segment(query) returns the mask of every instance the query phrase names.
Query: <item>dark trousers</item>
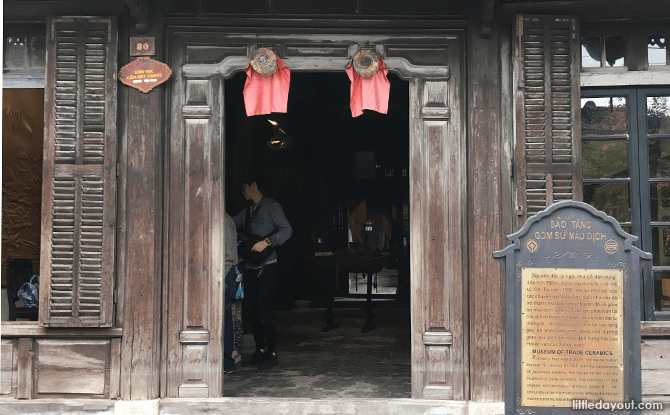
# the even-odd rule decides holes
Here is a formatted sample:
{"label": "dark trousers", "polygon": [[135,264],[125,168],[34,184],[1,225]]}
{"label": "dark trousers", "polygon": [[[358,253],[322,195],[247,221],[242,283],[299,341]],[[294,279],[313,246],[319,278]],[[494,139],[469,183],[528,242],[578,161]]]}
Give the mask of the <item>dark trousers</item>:
{"label": "dark trousers", "polygon": [[235,280],[237,275],[234,269],[231,269],[225,277],[226,290],[224,314],[224,371],[230,371],[236,369],[235,361],[232,357],[232,352],[234,348],[234,332],[232,312],[232,299],[235,294],[238,285]]}
{"label": "dark trousers", "polygon": [[257,349],[266,349],[267,352],[274,353],[275,351],[277,338],[273,311],[274,307],[276,276],[277,278],[277,263],[265,266],[259,278],[258,274],[261,269],[244,269],[244,284],[245,288],[244,311],[249,319],[253,329],[253,334]]}

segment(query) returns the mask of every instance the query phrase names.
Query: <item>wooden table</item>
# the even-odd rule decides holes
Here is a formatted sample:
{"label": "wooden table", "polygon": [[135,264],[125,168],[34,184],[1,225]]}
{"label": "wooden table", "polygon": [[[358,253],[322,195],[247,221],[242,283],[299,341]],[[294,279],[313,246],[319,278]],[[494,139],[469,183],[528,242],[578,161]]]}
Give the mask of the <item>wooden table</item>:
{"label": "wooden table", "polygon": [[365,325],[361,328],[361,332],[365,333],[375,329],[373,322],[372,291],[372,278],[373,274],[380,272],[385,266],[390,264],[393,258],[393,254],[389,252],[383,252],[378,249],[358,252],[334,253],[327,255],[315,256],[315,262],[335,268],[335,278],[331,281],[326,279],[326,287],[328,298],[328,304],[326,312],[326,326],[322,327],[322,331],[328,331],[338,327],[333,318],[333,309],[335,301],[336,283],[340,269],[350,273],[362,273],[367,275],[367,280],[365,314]]}

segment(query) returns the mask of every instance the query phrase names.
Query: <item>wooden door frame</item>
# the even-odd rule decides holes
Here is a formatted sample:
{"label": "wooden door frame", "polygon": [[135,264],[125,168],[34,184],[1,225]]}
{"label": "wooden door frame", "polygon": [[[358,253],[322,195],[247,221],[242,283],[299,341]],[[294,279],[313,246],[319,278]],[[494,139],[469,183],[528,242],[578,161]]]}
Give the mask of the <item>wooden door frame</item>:
{"label": "wooden door frame", "polygon": [[[293,35],[278,30],[269,34],[241,30],[233,33],[212,29],[215,33],[176,28],[168,37],[171,48],[170,66],[174,69],[170,109],[173,115],[166,154],[164,276],[165,284],[162,347],[161,397],[198,396],[218,397],[222,395],[222,381],[203,377],[200,388],[186,389],[179,382],[181,363],[177,342],[200,344],[210,353],[219,354],[210,360],[209,372],[222,373],[223,360],[219,342],[223,327],[193,330],[185,335],[178,320],[184,316],[184,310],[170,310],[169,305],[184,304],[184,300],[174,302],[171,297],[184,295],[187,276],[183,271],[175,272],[173,267],[184,267],[183,257],[173,260],[179,243],[169,240],[183,232],[182,212],[171,204],[187,196],[178,188],[180,179],[172,175],[176,164],[181,175],[187,170],[174,158],[173,143],[184,144],[184,119],[199,119],[208,122],[224,134],[223,103],[223,80],[248,66],[250,52],[259,47],[272,47],[292,71],[342,72],[358,49],[372,45],[390,70],[410,82],[410,235],[419,235],[410,239],[411,264],[410,269],[412,328],[412,398],[467,400],[469,394],[467,296],[467,187],[465,120],[464,31],[445,31],[439,34],[389,34],[379,35],[340,33]],[[212,214],[223,212],[225,187],[224,153],[215,185]],[[194,51],[212,50],[227,55],[217,62],[189,63],[189,48]],[[223,272],[219,263],[212,259],[210,269],[217,270],[208,277],[210,286],[222,288]],[[222,293],[215,292],[209,308],[222,310]],[[432,54],[443,56],[443,64],[421,64],[421,59],[431,59]],[[212,234],[214,246],[221,243],[220,237]],[[215,313],[209,316],[212,321],[223,320]],[[218,108],[212,109],[211,102],[218,102]],[[190,389],[196,394],[180,393]]]}

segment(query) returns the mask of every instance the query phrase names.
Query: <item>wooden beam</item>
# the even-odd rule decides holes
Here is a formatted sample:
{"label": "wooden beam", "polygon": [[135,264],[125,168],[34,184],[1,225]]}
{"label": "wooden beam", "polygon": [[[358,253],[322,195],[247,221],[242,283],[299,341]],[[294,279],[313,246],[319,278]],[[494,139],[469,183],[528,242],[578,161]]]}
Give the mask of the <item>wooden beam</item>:
{"label": "wooden beam", "polygon": [[480,0],[479,10],[481,17],[481,25],[480,32],[482,38],[490,38],[492,31],[491,26],[493,21],[493,17],[495,1],[493,0]]}
{"label": "wooden beam", "polygon": [[122,329],[118,328],[58,328],[40,327],[38,322],[25,322],[30,324],[7,324],[10,322],[2,322],[2,338],[33,337],[47,337],[74,338],[78,337],[83,338],[110,338],[121,337]]}
{"label": "wooden beam", "polygon": [[580,73],[580,87],[605,87],[628,86],[638,85],[642,86],[649,85],[661,85],[670,84],[670,73],[663,71],[627,71],[621,72],[607,71],[597,72],[585,71]]}
{"label": "wooden beam", "polygon": [[124,0],[129,9],[131,16],[136,20],[135,29],[138,34],[144,34],[148,29],[148,17],[149,9],[147,0]]}
{"label": "wooden beam", "polygon": [[582,23],[589,20],[602,20],[610,18],[622,19],[643,18],[656,18],[670,15],[670,2],[651,0],[633,2],[628,0],[565,0],[551,1],[526,1],[506,2],[502,4],[502,13],[507,14],[543,14],[574,15],[579,16]]}
{"label": "wooden beam", "polygon": [[[243,70],[249,64],[249,58],[245,56],[228,56],[221,63],[209,64],[185,64],[182,69],[184,76],[193,78],[220,75],[225,78],[229,77],[237,71]],[[384,61],[390,72],[397,73],[401,78],[406,79],[417,77],[449,79],[450,75],[449,67],[413,65],[404,58],[385,58]],[[283,59],[284,63],[293,71],[325,71],[344,70],[350,61],[350,57],[324,57],[318,60],[307,58],[290,57]]]}
{"label": "wooden beam", "polygon": [[43,24],[49,16],[63,16],[67,15],[78,16],[86,16],[121,15],[125,13],[125,3],[121,0],[110,0],[90,1],[86,0],[70,1],[30,1],[28,8],[26,1],[18,0],[5,0],[3,4],[3,18],[5,23],[16,21],[40,22]]}
{"label": "wooden beam", "polygon": [[428,19],[424,20],[414,19],[396,19],[398,20],[357,18],[341,19],[324,18],[320,16],[301,16],[300,18],[264,17],[222,17],[192,16],[168,16],[164,18],[164,25],[203,26],[234,28],[258,33],[263,30],[258,28],[276,28],[280,30],[290,29],[294,34],[303,29],[311,31],[318,31],[322,29],[330,29],[351,32],[352,28],[358,33],[398,33],[398,30],[406,30],[416,34],[416,30],[435,29],[466,29],[469,23],[468,19]]}
{"label": "wooden beam", "polygon": [[670,337],[670,321],[642,321],[641,324],[641,337]]}

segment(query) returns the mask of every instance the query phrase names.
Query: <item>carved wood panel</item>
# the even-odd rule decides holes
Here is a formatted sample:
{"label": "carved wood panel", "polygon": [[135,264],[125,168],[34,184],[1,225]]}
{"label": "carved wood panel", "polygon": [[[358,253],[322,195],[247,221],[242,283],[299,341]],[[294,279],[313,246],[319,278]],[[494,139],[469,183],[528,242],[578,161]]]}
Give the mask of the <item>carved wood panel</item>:
{"label": "carved wood panel", "polygon": [[87,339],[80,338],[66,339],[20,337],[2,340],[2,364],[0,386],[0,395],[8,395],[21,399],[56,397],[71,398],[85,395],[111,399],[118,397],[119,373],[119,338]]}
{"label": "carved wood panel", "polygon": [[208,359],[208,352],[207,341],[200,344],[182,343],[182,381],[179,387],[179,397],[183,398],[194,397],[208,397],[209,391],[209,386],[207,383],[206,375],[208,371],[207,365]]}
{"label": "carved wood panel", "polygon": [[[360,46],[373,44],[391,71],[410,81],[410,97],[411,267],[413,348],[412,381],[413,397],[467,400],[467,377],[464,329],[467,325],[467,300],[464,286],[466,249],[465,135],[462,114],[461,38],[453,33],[437,38],[384,35],[259,35],[239,33],[182,33],[177,29],[171,38],[174,75],[171,111],[174,115],[171,129],[168,172],[167,241],[166,361],[166,397],[220,396],[222,383],[221,314],[214,315],[212,310],[222,311],[222,264],[215,258],[222,258],[223,169],[222,130],[221,94],[223,79],[245,68],[249,60],[246,53],[261,45],[273,48],[292,71],[342,71]],[[387,59],[383,52],[391,44],[399,45]],[[422,65],[413,62],[430,62]]]}
{"label": "carved wood panel", "polygon": [[[217,397],[222,395],[222,371],[223,255],[223,187],[221,113],[221,81],[214,79],[182,79],[184,102],[177,105],[180,116],[173,118],[173,134],[171,142],[171,153],[169,246],[170,280],[173,287],[169,294],[168,323],[169,361],[167,396],[190,397]],[[182,74],[177,71],[178,80]]]}
{"label": "carved wood panel", "polygon": [[110,340],[73,340],[35,339],[35,388],[37,394],[82,394],[106,396],[109,389]]}
{"label": "carved wood panel", "polygon": [[[467,377],[464,329],[467,325],[464,309],[468,306],[465,293],[466,263],[466,235],[464,231],[466,222],[466,152],[460,106],[462,102],[459,66],[450,67],[451,78],[447,80],[412,80],[410,92],[410,111],[411,137],[410,141],[411,247],[413,345],[412,362],[412,396],[416,398],[439,399],[467,399]],[[450,45],[450,62],[458,62],[458,44]]]}

